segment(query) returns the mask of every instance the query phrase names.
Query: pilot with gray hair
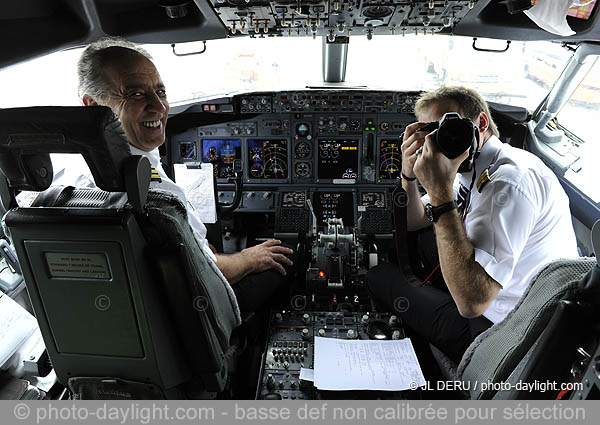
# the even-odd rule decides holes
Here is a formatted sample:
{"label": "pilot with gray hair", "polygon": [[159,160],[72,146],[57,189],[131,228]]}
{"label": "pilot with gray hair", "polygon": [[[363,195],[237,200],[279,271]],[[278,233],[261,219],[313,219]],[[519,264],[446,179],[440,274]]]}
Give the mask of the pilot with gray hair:
{"label": "pilot with gray hair", "polygon": [[[368,284],[376,300],[390,310],[398,310],[405,324],[415,333],[436,346],[457,362],[475,337],[493,324],[502,321],[517,303],[536,274],[552,260],[578,257],[576,240],[571,220],[568,198],[554,173],[538,158],[530,153],[501,142],[487,103],[476,91],[463,87],[443,87],[422,95],[415,106],[416,122],[406,127],[402,143],[402,185],[408,196],[407,213],[408,230],[419,230],[430,226],[434,228],[440,267],[445,285],[436,287],[427,283],[415,284],[401,278],[397,265],[383,264],[369,271]],[[446,120],[454,119],[453,124],[467,125],[472,135],[466,136],[466,144],[459,153],[443,152],[440,139],[449,135],[443,132],[441,122],[438,130],[431,130],[427,123],[440,121],[448,113]],[[417,183],[427,192],[422,198]]]}
{"label": "pilot with gray hair", "polygon": [[[206,238],[207,229],[188,200],[183,189],[169,178],[162,167],[158,148],[165,142],[165,129],[168,118],[169,106],[166,89],[150,55],[142,48],[121,38],[104,38],[88,46],[81,55],[78,65],[79,94],[85,106],[108,106],[120,119],[133,155],[142,155],[148,158],[153,169],[151,188],[169,191],[179,198],[186,208],[189,223],[200,246],[208,258],[212,259],[231,285],[236,294],[242,315],[255,311],[263,307],[268,298],[281,287],[293,263],[289,256],[294,252],[276,240],[269,240],[258,245],[247,248],[235,254],[224,254],[214,253]],[[84,187],[96,187],[88,167],[75,167],[72,163],[56,173],[53,185]]]}

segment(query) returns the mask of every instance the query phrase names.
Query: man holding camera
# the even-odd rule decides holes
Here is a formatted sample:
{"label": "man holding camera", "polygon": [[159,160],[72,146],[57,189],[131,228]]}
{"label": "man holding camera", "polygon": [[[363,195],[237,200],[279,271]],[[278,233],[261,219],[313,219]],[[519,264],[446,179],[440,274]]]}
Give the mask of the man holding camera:
{"label": "man holding camera", "polygon": [[[405,323],[411,330],[435,345],[457,363],[475,337],[493,324],[503,320],[516,304],[535,275],[551,261],[562,258],[576,258],[578,254],[569,208],[569,201],[556,176],[535,155],[502,143],[487,104],[477,92],[463,87],[444,87],[422,95],[414,108],[418,121],[406,127],[402,145],[402,185],[408,194],[407,217],[408,230],[418,230],[433,225],[438,251],[440,267],[446,286],[439,289],[428,284],[413,284],[404,279],[398,283],[398,268],[391,264],[383,264],[371,270],[368,277],[369,286],[376,300],[399,313]],[[464,142],[448,136],[456,135],[456,121],[448,125],[451,118],[471,121],[471,135],[466,135],[466,149],[455,158],[449,145]],[[430,131],[428,123],[440,121],[440,130]],[[422,185],[427,193],[422,198],[416,181]]]}

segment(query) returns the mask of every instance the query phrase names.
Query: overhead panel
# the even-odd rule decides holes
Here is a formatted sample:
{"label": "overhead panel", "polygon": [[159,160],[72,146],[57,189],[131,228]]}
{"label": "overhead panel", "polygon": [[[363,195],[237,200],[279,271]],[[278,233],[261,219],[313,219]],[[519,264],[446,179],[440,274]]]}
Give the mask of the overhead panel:
{"label": "overhead panel", "polygon": [[210,0],[219,17],[228,30],[230,36],[270,37],[281,36],[327,36],[331,41],[337,36],[365,35],[370,39],[375,35],[451,33],[454,27],[476,4],[477,0],[447,0],[439,1],[425,0],[417,1],[395,0],[366,1],[354,0],[278,0],[269,2],[264,0]]}

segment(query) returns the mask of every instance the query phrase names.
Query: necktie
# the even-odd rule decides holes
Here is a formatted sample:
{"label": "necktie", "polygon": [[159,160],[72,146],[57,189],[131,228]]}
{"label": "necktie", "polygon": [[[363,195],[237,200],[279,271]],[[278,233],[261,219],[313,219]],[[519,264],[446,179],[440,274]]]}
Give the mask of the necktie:
{"label": "necktie", "polygon": [[457,209],[461,219],[465,220],[464,219],[467,212],[467,208],[469,203],[470,196],[470,192],[468,188],[460,183],[459,191],[458,189],[457,204],[458,208]]}

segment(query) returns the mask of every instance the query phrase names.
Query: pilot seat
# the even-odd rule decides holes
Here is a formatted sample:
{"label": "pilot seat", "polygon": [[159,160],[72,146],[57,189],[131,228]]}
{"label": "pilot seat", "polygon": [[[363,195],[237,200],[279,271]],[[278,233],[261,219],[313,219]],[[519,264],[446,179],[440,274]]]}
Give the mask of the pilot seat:
{"label": "pilot seat", "polygon": [[[0,189],[3,205],[8,211],[4,218],[5,228],[15,247],[42,335],[59,382],[68,387],[74,399],[156,399],[213,398],[227,390],[229,376],[241,346],[235,330],[242,322],[234,293],[214,263],[207,258],[199,246],[187,221],[186,210],[178,198],[167,192],[149,189],[151,175],[149,161],[141,156],[132,156],[118,120],[109,108],[101,107],[33,107],[9,109],[0,111]],[[98,188],[50,187],[54,175],[49,153],[80,153],[88,164]],[[15,191],[41,191],[30,208],[19,207],[15,200]]]}

